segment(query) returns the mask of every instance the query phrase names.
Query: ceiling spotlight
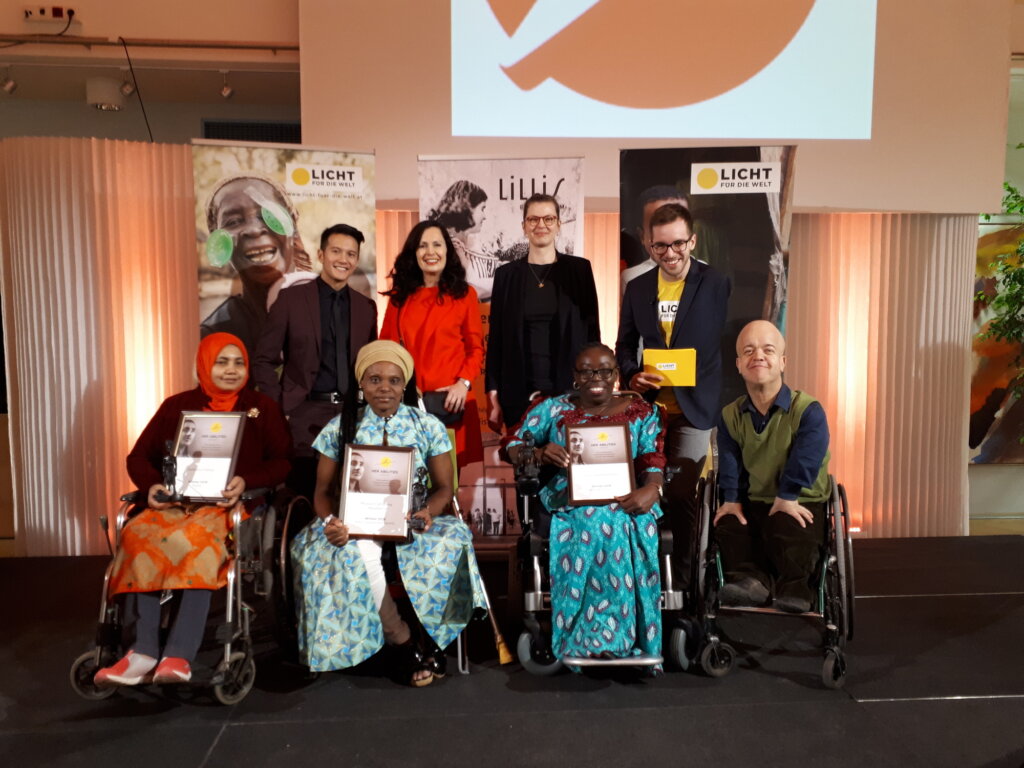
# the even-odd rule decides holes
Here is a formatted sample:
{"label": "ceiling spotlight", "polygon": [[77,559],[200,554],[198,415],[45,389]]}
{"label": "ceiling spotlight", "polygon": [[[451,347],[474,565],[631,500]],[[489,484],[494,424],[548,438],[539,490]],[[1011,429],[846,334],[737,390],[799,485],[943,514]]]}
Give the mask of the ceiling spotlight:
{"label": "ceiling spotlight", "polygon": [[17,82],[10,77],[9,67],[1,84],[0,82],[0,88],[9,95],[14,93],[17,88]]}
{"label": "ceiling spotlight", "polygon": [[120,111],[123,105],[123,98],[119,83],[112,78],[98,77],[87,78],[86,85],[86,99],[88,104],[102,111]]}
{"label": "ceiling spotlight", "polygon": [[223,84],[219,94],[226,100],[231,98],[234,92],[232,87],[227,83],[227,76],[228,72],[225,70],[220,70],[223,77]]}
{"label": "ceiling spotlight", "polygon": [[122,68],[122,77],[123,81],[120,86],[120,91],[124,97],[129,97],[134,93],[136,89],[133,78],[130,77],[127,69]]}

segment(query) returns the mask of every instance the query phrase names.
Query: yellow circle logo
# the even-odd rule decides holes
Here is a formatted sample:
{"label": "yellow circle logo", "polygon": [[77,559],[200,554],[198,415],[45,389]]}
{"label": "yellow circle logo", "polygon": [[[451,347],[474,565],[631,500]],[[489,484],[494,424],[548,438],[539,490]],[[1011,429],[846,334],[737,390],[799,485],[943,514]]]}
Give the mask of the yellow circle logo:
{"label": "yellow circle logo", "polygon": [[704,168],[697,174],[697,182],[700,187],[704,189],[711,189],[715,187],[719,181],[719,177],[716,171],[711,168]]}
{"label": "yellow circle logo", "polygon": [[380,460],[379,465],[384,468],[390,467],[393,463],[391,457],[385,456]]}
{"label": "yellow circle logo", "polygon": [[310,172],[306,169],[301,167],[294,170],[291,175],[293,183],[301,186],[309,183],[311,177]]}
{"label": "yellow circle logo", "polygon": [[210,427],[210,432],[216,434],[220,432],[223,428],[221,422],[214,422]]}

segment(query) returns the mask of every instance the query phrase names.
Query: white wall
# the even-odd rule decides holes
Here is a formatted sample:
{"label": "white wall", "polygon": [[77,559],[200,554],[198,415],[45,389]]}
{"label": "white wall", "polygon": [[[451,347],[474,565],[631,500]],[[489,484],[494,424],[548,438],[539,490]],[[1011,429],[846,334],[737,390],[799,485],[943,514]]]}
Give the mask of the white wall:
{"label": "white wall", "polygon": [[[879,0],[873,137],[871,141],[800,141],[794,204],[799,211],[828,209],[894,211],[965,212],[991,210],[998,206],[1004,166],[1011,12],[1016,10],[1010,0]],[[705,145],[710,142],[554,139],[453,138],[450,134],[449,60],[450,38],[449,0],[385,0],[339,3],[328,0],[298,0],[304,137],[309,144],[359,149],[375,149],[378,155],[377,200],[411,201],[417,199],[416,160],[417,154],[475,154],[489,156],[531,156],[584,155],[589,210],[617,207],[619,147]]]}
{"label": "white wall", "polygon": [[[143,141],[149,140],[141,110],[136,100],[130,100],[121,112],[101,112],[81,101],[71,102],[20,100],[0,105],[0,138],[19,136],[49,136],[82,137]],[[147,103],[146,109],[156,142],[187,144],[194,138],[202,137],[202,120],[207,119],[230,120],[255,120],[273,122],[297,122],[301,118],[298,107],[248,105],[228,103]]]}

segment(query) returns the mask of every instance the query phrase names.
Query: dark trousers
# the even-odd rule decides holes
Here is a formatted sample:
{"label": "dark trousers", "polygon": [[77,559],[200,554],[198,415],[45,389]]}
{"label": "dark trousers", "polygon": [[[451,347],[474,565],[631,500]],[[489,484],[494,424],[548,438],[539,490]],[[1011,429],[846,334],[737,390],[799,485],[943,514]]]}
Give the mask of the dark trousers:
{"label": "dark trousers", "polygon": [[673,536],[673,576],[675,583],[684,589],[690,585],[699,501],[696,496],[697,484],[704,466],[710,443],[710,430],[701,430],[693,427],[683,414],[668,417],[665,451],[667,466],[675,474],[664,490],[664,513]]}
{"label": "dark trousers", "polygon": [[161,613],[160,592],[134,593],[129,596],[129,614],[135,613],[135,652],[155,658],[168,657],[182,658],[190,662],[194,660],[202,641],[212,594],[212,590],[198,589],[181,589],[181,601],[162,655],[160,649],[159,636]]}
{"label": "dark trousers", "polygon": [[752,501],[743,503],[743,513],[748,525],[742,525],[735,516],[728,516],[720,520],[713,533],[719,546],[727,583],[745,576],[752,576],[768,587],[773,578],[775,582],[775,594],[812,599],[817,588],[810,583],[818,565],[820,550],[824,537],[825,502],[803,504],[814,516],[813,522],[804,528],[790,515],[779,512],[769,518],[770,504]]}
{"label": "dark trousers", "polygon": [[306,400],[297,406],[288,414],[289,426],[292,433],[294,449],[291,471],[286,481],[287,486],[296,493],[312,500],[316,484],[316,474],[319,458],[311,446],[323,427],[336,415],[341,412],[341,404],[324,401]]}

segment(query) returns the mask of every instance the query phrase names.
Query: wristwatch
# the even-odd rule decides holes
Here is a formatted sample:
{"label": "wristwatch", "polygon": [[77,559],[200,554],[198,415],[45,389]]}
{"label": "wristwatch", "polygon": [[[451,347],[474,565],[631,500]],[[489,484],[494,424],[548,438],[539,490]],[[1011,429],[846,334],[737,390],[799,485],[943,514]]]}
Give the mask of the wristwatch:
{"label": "wristwatch", "polygon": [[471,390],[471,383],[468,379],[464,378],[462,378],[456,379],[463,384],[466,388],[467,392]]}

